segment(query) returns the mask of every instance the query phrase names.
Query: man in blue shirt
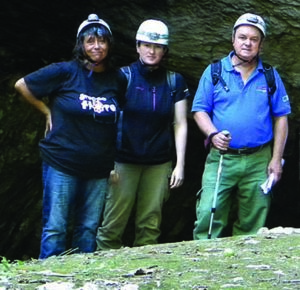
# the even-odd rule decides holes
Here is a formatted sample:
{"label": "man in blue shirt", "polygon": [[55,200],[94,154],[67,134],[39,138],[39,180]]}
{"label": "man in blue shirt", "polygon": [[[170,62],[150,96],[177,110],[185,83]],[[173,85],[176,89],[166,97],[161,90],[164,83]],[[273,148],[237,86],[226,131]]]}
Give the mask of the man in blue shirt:
{"label": "man in blue shirt", "polygon": [[[194,230],[194,239],[200,239],[210,237],[222,237],[227,226],[229,215],[233,202],[237,203],[236,218],[233,222],[232,235],[238,235],[255,234],[260,227],[264,226],[270,205],[270,196],[262,192],[260,186],[271,174],[274,178],[274,184],[280,179],[282,172],[282,157],[288,133],[288,123],[287,116],[291,111],[289,99],[278,72],[274,69],[276,89],[269,102],[268,93],[268,85],[264,73],[264,68],[259,55],[266,33],[265,22],[260,16],[247,13],[238,18],[234,26],[232,37],[233,51],[226,57],[221,60],[222,66],[221,75],[230,91],[226,91],[220,81],[215,86],[212,81],[211,66],[207,67],[202,76],[193,103],[192,110],[196,122],[201,131],[206,135],[211,147],[206,161],[196,213],[197,217]],[[220,164],[223,171],[217,172]],[[225,129],[230,134],[223,134]]]}

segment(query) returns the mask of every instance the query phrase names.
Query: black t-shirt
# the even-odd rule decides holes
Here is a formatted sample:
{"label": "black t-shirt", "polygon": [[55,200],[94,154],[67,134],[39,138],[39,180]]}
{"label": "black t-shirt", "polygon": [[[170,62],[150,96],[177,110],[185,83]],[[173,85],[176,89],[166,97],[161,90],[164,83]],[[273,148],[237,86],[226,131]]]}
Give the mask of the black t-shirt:
{"label": "black t-shirt", "polygon": [[24,78],[29,89],[35,97],[39,98],[48,97],[51,111],[52,121],[52,129],[45,138],[40,141],[40,147],[42,159],[51,166],[65,173],[86,178],[103,178],[108,176],[110,171],[113,167],[115,153],[116,131],[116,121],[119,111],[119,105],[124,97],[127,83],[126,79],[118,70],[110,70],[100,73],[93,72],[90,76],[90,71],[83,67],[76,61],[71,61],[52,64],[35,72],[28,75]]}

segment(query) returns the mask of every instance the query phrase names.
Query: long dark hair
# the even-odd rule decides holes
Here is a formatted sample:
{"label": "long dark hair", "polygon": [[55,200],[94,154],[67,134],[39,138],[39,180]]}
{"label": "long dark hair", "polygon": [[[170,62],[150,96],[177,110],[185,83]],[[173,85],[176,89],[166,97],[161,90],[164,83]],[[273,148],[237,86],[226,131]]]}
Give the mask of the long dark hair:
{"label": "long dark hair", "polygon": [[76,42],[75,46],[73,50],[73,55],[74,59],[78,61],[82,64],[87,60],[91,62],[91,61],[87,56],[85,52],[83,43],[86,36],[90,36],[101,37],[108,41],[109,47],[108,54],[105,60],[106,63],[109,64],[111,63],[111,59],[113,46],[114,42],[113,37],[108,29],[104,26],[100,24],[96,24],[94,25],[90,25],[85,29],[82,30],[78,36]]}

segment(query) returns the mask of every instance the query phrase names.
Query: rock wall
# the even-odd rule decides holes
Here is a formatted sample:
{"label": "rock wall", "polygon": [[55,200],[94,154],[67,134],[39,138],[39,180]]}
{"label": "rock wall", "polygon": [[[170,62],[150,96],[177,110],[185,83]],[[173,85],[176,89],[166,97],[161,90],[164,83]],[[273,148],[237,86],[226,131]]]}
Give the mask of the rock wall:
{"label": "rock wall", "polygon": [[[39,249],[42,190],[41,185],[40,161],[37,146],[38,140],[43,136],[44,124],[43,117],[19,99],[13,88],[16,79],[49,63],[70,59],[78,26],[89,13],[96,13],[110,24],[115,38],[115,60],[117,65],[124,65],[136,59],[135,44],[135,33],[140,23],[147,18],[158,18],[164,20],[169,26],[171,38],[168,67],[183,74],[186,78],[193,96],[202,72],[211,60],[227,55],[231,48],[231,38],[232,26],[239,15],[246,12],[258,13],[265,18],[268,26],[268,35],[262,55],[263,59],[276,67],[283,78],[292,103],[293,111],[290,117],[290,134],[285,156],[286,160],[285,171],[281,183],[277,186],[272,208],[268,222],[268,226],[299,226],[299,144],[298,122],[300,114],[299,88],[300,84],[300,57],[298,53],[300,36],[300,0],[295,1],[273,0],[266,1],[254,0],[229,1],[203,0],[196,1],[180,0],[135,0],[131,1],[113,0],[87,0],[75,5],[72,1],[62,0],[43,1],[39,0],[20,1],[12,0],[0,4],[0,61],[1,106],[0,111],[0,199],[0,254],[11,259],[25,259],[29,257],[37,257]],[[169,200],[164,207],[161,242],[172,242],[191,239],[194,219],[195,196],[201,185],[201,176],[206,153],[203,148],[203,137],[190,117],[186,170],[186,180],[182,188],[173,191]],[[126,240],[129,244],[133,233],[129,225]]]}

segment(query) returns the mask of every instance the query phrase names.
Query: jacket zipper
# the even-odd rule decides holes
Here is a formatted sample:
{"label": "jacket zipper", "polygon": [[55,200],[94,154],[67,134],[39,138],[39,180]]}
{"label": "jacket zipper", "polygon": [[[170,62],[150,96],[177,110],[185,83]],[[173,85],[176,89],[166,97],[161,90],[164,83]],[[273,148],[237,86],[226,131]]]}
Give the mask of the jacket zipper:
{"label": "jacket zipper", "polygon": [[156,107],[156,87],[154,87],[152,88],[152,92],[153,106],[153,111],[155,111]]}

